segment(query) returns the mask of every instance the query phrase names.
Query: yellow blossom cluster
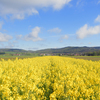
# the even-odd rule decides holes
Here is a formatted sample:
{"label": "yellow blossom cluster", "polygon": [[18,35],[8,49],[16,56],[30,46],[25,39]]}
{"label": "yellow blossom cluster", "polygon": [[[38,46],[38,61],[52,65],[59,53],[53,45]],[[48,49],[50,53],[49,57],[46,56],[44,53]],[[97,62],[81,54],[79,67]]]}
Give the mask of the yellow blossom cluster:
{"label": "yellow blossom cluster", "polygon": [[100,100],[100,61],[91,61],[79,59],[72,58],[66,57],[48,56],[44,56],[46,57],[37,57],[33,58],[19,59],[17,58],[14,60],[13,61],[9,59],[10,60],[6,61],[2,59],[2,61],[0,61],[0,100]]}

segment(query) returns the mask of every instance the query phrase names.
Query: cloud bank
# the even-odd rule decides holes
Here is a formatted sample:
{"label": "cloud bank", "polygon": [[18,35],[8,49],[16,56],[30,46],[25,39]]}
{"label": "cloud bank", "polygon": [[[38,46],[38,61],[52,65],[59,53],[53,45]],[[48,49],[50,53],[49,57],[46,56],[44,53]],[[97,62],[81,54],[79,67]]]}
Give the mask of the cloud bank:
{"label": "cloud bank", "polygon": [[78,38],[82,39],[90,35],[99,34],[100,32],[100,25],[92,27],[89,27],[86,23],[84,26],[79,29],[76,33]]}
{"label": "cloud bank", "polygon": [[70,2],[72,0],[0,0],[0,15],[3,16],[9,15],[12,19],[24,19],[26,15],[38,14],[38,9],[40,9],[46,7],[51,7],[55,10],[59,10],[63,8],[62,7]]}

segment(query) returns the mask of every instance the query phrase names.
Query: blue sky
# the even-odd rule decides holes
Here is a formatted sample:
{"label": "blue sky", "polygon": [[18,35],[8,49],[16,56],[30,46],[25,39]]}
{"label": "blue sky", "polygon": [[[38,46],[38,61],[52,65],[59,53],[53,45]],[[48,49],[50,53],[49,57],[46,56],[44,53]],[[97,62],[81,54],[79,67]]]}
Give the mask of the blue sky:
{"label": "blue sky", "polygon": [[91,47],[96,46],[100,46],[100,0],[15,0],[17,1],[11,0],[0,0],[0,48],[15,48],[29,50],[37,50],[49,48],[60,48],[70,46],[89,46]]}

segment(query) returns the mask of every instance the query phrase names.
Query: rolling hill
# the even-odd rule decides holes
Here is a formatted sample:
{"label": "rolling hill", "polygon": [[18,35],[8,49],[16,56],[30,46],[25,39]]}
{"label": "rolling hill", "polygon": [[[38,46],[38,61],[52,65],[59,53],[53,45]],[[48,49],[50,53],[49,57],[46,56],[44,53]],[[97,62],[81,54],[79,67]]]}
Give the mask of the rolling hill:
{"label": "rolling hill", "polygon": [[20,52],[33,53],[42,54],[40,53],[52,54],[56,54],[61,53],[59,54],[63,53],[61,54],[70,53],[68,54],[72,53],[76,53],[80,54],[83,53],[92,52],[96,51],[96,52],[100,51],[100,47],[64,47],[64,48],[50,49],[46,49],[34,51],[30,51],[29,49],[29,51],[21,49],[9,49],[11,48],[7,49],[0,49],[0,52]]}
{"label": "rolling hill", "polygon": [[100,47],[63,47],[65,48],[53,49],[46,49],[42,50],[34,51],[34,53],[47,53],[51,54],[52,52],[52,54],[61,53],[85,53],[90,52],[99,51],[100,49]]}

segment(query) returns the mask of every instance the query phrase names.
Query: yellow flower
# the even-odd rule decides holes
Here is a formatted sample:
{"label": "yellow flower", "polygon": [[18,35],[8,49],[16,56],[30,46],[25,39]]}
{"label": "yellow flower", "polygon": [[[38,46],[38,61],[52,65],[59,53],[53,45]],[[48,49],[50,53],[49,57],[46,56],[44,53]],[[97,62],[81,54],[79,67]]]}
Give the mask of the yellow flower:
{"label": "yellow flower", "polygon": [[10,60],[6,61],[2,59],[0,62],[0,94],[2,95],[2,99],[15,100],[29,99],[32,100],[48,100],[46,99],[54,100],[59,99],[57,100],[67,99],[76,100],[79,98],[81,99],[79,100],[83,100],[83,98],[87,98],[87,100],[90,100],[90,98],[94,100],[99,100],[100,98],[100,72],[99,74],[100,68],[100,61],[91,61],[66,57],[50,56],[46,56],[44,57],[40,57],[30,58],[20,59],[16,58],[15,60]]}

